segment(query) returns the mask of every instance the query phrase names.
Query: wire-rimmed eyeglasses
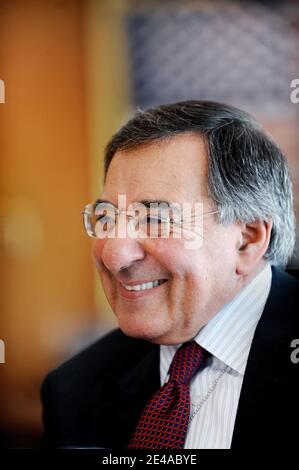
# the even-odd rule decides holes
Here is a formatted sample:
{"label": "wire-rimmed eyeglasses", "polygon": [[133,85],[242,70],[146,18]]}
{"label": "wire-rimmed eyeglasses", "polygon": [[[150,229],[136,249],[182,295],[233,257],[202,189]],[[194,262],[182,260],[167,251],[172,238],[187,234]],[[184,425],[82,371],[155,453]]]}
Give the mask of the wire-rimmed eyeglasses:
{"label": "wire-rimmed eyeglasses", "polygon": [[127,210],[120,210],[111,203],[101,202],[97,201],[94,203],[87,204],[82,212],[84,227],[88,236],[95,238],[124,238],[128,235],[134,238],[145,238],[149,237],[154,238],[166,238],[172,235],[178,239],[182,234],[182,230],[195,230],[201,227],[201,218],[206,215],[219,213],[218,210],[203,212],[203,203],[196,203],[192,206],[188,203],[183,204],[177,203],[166,204],[162,203],[158,204],[154,203],[148,207],[141,203],[132,203]]}

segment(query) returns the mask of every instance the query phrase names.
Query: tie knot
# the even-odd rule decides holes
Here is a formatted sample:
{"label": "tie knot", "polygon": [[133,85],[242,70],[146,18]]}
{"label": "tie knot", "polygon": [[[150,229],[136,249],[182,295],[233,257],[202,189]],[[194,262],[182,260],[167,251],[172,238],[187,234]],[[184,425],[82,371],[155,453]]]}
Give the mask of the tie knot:
{"label": "tie knot", "polygon": [[204,364],[205,356],[203,348],[194,341],[188,343],[184,343],[176,352],[170,367],[170,379],[181,383],[188,384],[198,369]]}

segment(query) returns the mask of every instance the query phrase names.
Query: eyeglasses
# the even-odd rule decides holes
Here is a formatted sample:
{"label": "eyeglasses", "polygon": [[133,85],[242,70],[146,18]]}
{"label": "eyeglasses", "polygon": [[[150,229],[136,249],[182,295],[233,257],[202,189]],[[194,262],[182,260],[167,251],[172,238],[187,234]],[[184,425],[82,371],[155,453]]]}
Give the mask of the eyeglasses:
{"label": "eyeglasses", "polygon": [[[194,230],[193,226],[195,222],[195,229],[199,226],[201,217],[205,215],[219,213],[217,210],[203,213],[201,209],[196,213],[191,215],[190,210],[186,211],[186,205],[183,205],[183,212],[181,205],[174,203],[170,205],[162,204],[151,204],[147,207],[141,203],[134,203],[132,210],[119,210],[112,204],[104,202],[97,202],[92,204],[87,204],[82,212],[83,218],[83,225],[88,236],[95,238],[124,238],[128,235],[133,238],[167,238],[171,236],[178,239],[182,234],[182,230]],[[116,227],[118,233],[116,234]],[[202,204],[200,206],[202,210]]]}

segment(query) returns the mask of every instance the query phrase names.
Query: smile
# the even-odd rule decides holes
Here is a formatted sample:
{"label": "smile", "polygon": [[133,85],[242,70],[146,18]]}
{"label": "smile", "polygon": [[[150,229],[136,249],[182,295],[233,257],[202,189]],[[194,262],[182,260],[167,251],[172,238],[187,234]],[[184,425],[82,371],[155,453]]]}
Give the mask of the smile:
{"label": "smile", "polygon": [[140,284],[133,285],[129,285],[123,284],[122,285],[126,290],[131,291],[139,291],[151,289],[156,287],[162,284],[168,280],[164,279],[159,279],[161,280],[156,280]]}

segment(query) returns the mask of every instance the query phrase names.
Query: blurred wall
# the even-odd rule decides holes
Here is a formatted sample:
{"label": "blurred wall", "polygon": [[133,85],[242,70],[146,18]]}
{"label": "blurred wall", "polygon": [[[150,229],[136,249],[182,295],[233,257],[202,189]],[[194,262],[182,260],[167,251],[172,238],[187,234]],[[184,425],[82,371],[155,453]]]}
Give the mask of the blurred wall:
{"label": "blurred wall", "polygon": [[40,427],[39,385],[46,371],[61,359],[72,331],[95,318],[95,303],[93,291],[93,274],[90,256],[90,244],[83,233],[80,211],[90,199],[90,172],[87,139],[87,119],[84,45],[84,2],[70,1],[7,0],[0,3],[0,50],[1,78],[5,83],[5,103],[0,107],[1,195],[3,218],[3,262],[2,267],[0,337],[5,343],[6,363],[0,365],[0,386],[1,390],[0,423],[6,434],[12,433],[16,442],[26,443]]}
{"label": "blurred wall", "polygon": [[114,131],[129,116],[130,98],[126,69],[127,59],[123,23],[126,2],[113,0],[0,0],[0,78],[5,82],[5,103],[0,105],[0,124],[2,247],[0,338],[5,344],[5,363],[0,365],[0,438],[8,446],[32,446],[41,431],[41,409],[39,395],[41,381],[49,370],[114,326],[116,322],[104,295],[91,258],[91,241],[84,233],[81,214],[82,208],[100,194],[102,183],[102,152],[107,141]]}

